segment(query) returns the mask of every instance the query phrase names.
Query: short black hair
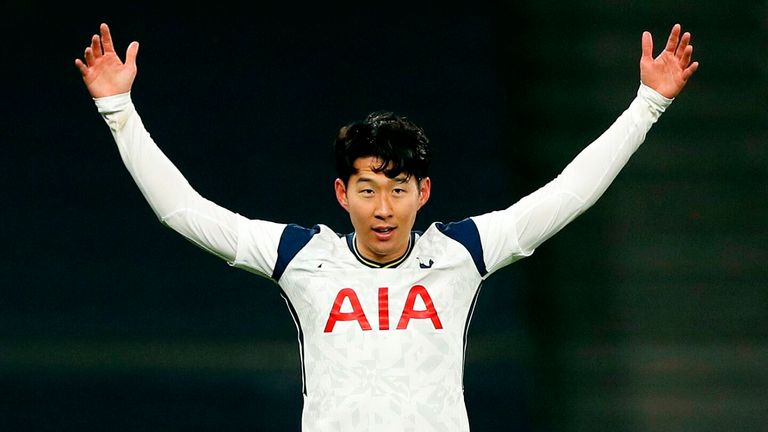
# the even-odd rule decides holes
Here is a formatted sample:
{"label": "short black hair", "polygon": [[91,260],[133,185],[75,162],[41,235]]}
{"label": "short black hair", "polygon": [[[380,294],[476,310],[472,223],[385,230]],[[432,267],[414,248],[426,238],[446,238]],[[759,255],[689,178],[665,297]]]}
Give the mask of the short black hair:
{"label": "short black hair", "polygon": [[373,172],[383,172],[388,178],[393,178],[402,173],[415,176],[418,181],[427,176],[431,159],[431,148],[424,130],[405,117],[389,111],[377,111],[371,113],[363,120],[350,123],[340,129],[334,143],[335,163],[338,176],[346,185],[351,175],[355,173],[354,163],[357,158],[374,157],[379,158],[382,164],[373,168]]}

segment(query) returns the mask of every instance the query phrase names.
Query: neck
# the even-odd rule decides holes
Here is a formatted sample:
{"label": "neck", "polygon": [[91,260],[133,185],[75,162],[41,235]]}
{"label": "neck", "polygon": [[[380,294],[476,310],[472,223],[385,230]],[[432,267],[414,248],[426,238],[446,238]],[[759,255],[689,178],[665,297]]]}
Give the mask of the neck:
{"label": "neck", "polygon": [[392,268],[397,266],[404,261],[409,254],[412,248],[413,242],[412,236],[409,236],[408,243],[404,251],[393,258],[390,259],[377,256],[369,256],[363,253],[358,246],[356,234],[352,234],[350,247],[358,260],[369,267],[378,268]]}

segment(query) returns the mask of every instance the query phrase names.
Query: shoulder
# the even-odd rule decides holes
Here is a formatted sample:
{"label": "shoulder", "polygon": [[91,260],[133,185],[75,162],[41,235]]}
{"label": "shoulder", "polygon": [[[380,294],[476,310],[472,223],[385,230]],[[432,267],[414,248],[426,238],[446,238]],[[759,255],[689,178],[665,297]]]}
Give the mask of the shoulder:
{"label": "shoulder", "polygon": [[483,258],[483,249],[479,232],[477,226],[472,218],[467,218],[460,221],[447,223],[437,222],[433,223],[418,240],[423,246],[448,250],[450,244],[457,246],[464,250],[471,258],[478,272],[482,275],[487,274]]}
{"label": "shoulder", "polygon": [[279,241],[277,251],[277,259],[273,276],[274,280],[279,280],[287,267],[300,253],[308,249],[323,251],[328,252],[345,244],[345,242],[343,238],[326,225],[318,224],[311,227],[305,227],[295,224],[287,224],[284,228]]}

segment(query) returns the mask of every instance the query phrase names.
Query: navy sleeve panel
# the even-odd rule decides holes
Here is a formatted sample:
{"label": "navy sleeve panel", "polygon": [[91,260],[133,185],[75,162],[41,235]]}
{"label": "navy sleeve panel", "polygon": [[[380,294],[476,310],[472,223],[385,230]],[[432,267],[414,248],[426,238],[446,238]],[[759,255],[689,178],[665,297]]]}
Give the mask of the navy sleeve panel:
{"label": "navy sleeve panel", "polygon": [[438,230],[447,236],[463,245],[469,252],[477,269],[481,276],[485,276],[487,273],[484,262],[483,255],[483,251],[478,229],[474,222],[469,218],[460,221],[446,224],[439,223],[435,224]]}
{"label": "navy sleeve panel", "polygon": [[302,248],[307,245],[313,236],[320,232],[320,227],[317,225],[311,228],[305,228],[295,224],[288,224],[285,228],[281,236],[278,247],[277,258],[272,276],[275,281],[279,281],[283,273],[289,264]]}

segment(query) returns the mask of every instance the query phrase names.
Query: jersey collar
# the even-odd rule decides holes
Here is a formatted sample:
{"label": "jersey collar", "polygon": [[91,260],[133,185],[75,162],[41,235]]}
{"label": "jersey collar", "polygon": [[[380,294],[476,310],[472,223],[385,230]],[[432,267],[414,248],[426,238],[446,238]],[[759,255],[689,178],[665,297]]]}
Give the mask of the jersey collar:
{"label": "jersey collar", "polygon": [[375,268],[394,268],[401,264],[410,254],[414,246],[416,238],[416,232],[411,232],[407,249],[405,253],[401,257],[385,263],[379,263],[366,258],[361,254],[356,244],[356,233],[351,233],[346,235],[347,244],[350,250],[359,262],[360,262],[368,267]]}

